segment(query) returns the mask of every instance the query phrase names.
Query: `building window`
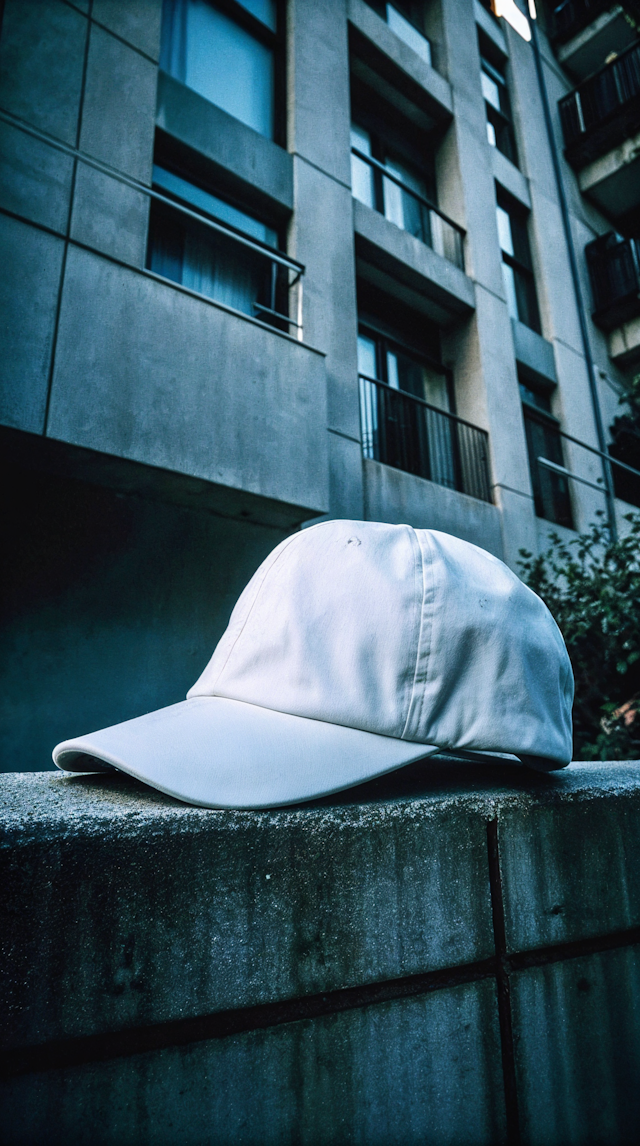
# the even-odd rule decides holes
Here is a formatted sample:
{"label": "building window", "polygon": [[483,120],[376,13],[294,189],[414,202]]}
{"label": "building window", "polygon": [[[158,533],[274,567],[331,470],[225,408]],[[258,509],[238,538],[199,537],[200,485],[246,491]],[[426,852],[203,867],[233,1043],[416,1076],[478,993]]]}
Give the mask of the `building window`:
{"label": "building window", "polygon": [[527,229],[527,212],[499,193],[496,210],[498,234],[502,257],[503,277],[509,312],[511,316],[540,334],[541,327]]}
{"label": "building window", "polygon": [[420,165],[415,154],[410,159],[398,150],[398,135],[395,133],[395,147],[389,144],[382,133],[354,122],[351,128],[351,159],[352,193],[355,198],[384,215],[389,221],[414,236],[460,268],[464,270],[463,247],[463,231],[433,206],[436,196],[434,159],[425,152]]}
{"label": "building window", "polygon": [[505,75],[505,64],[494,57],[494,62],[489,62],[482,40],[480,44],[481,58],[481,81],[487,119],[487,132],[489,143],[500,151],[517,167],[518,161],[507,83]]}
{"label": "building window", "polygon": [[520,391],[522,400],[525,430],[536,514],[553,523],[573,528],[573,519],[568,479],[562,474],[552,469],[553,464],[565,468],[559,422],[552,416],[550,393],[533,387],[528,383],[520,380]]}
{"label": "building window", "polygon": [[281,23],[278,0],[226,0],[216,3],[211,0],[164,0],[160,67],[211,102],[264,136],[282,143],[282,92],[283,80]]}
{"label": "building window", "polygon": [[[150,220],[146,267],[153,272],[227,306],[270,323],[288,331],[287,313],[288,269],[268,256],[278,248],[278,235],[275,230],[237,207],[165,168],[155,165],[153,171],[154,189],[202,217],[202,222],[158,200],[151,200]],[[206,219],[221,225],[218,229],[207,225]]]}
{"label": "building window", "polygon": [[432,65],[432,55],[431,44],[425,33],[424,24],[424,3],[420,0],[394,0],[394,4],[382,2],[378,0],[366,0],[369,4],[388,24],[392,31],[419,55],[427,64]]}

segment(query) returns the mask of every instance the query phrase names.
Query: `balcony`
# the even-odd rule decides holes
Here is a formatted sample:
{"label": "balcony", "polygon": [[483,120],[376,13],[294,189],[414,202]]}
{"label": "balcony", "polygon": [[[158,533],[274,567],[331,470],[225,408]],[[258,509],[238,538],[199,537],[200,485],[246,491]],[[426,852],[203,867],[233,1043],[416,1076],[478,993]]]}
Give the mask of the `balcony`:
{"label": "balcony", "polygon": [[604,155],[637,133],[640,113],[640,43],[636,43],[558,102],[567,159],[576,170]]}
{"label": "balcony", "polygon": [[385,165],[356,147],[352,147],[352,184],[354,197],[385,216],[388,220],[415,237],[464,272],[463,244],[465,231]]}
{"label": "balcony", "polygon": [[634,21],[640,20],[640,5],[637,0],[625,0],[621,3],[615,3],[610,0],[564,0],[554,8],[551,25],[551,38],[559,61],[576,80],[582,80],[596,71],[612,52],[621,53],[635,41]]}
{"label": "balcony", "polygon": [[363,453],[365,457],[428,480],[436,484],[488,503],[492,501],[488,461],[488,435],[485,431],[410,394],[396,389],[381,381],[361,374],[359,378]]}
{"label": "balcony", "polygon": [[610,232],[586,246],[585,250],[591,283],[593,302],[593,320],[602,329],[609,332],[640,315],[640,246],[635,239],[622,239]]}

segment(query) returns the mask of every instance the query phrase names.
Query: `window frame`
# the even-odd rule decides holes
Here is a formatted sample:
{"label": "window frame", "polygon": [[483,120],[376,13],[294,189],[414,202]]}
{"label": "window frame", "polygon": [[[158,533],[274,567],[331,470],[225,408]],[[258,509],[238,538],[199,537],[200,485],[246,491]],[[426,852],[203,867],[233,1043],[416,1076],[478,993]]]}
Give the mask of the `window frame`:
{"label": "window frame", "polygon": [[[517,320],[538,334],[542,334],[536,279],[531,252],[531,246],[529,238],[529,221],[531,212],[503,192],[501,188],[497,186],[496,201],[496,219],[498,207],[508,215],[510,224],[514,250],[513,254],[505,250],[499,241],[501,261],[513,270],[516,283],[516,300]],[[528,318],[523,318],[520,307],[517,285],[518,277],[524,289],[527,300]]]}
{"label": "window frame", "polygon": [[481,78],[483,73],[498,87],[500,108],[496,108],[483,94],[487,123],[492,126],[496,140],[495,144],[488,142],[504,155],[515,167],[519,168],[519,157],[511,102],[508,74],[509,60],[498,56],[480,32],[478,37],[479,45]]}
{"label": "window frame", "polygon": [[387,351],[397,351],[411,358],[418,364],[444,376],[449,409],[444,411],[406,390],[399,388],[399,392],[417,400],[442,413],[456,414],[454,380],[453,371],[436,358],[410,344],[399,335],[390,333],[370,315],[366,313],[358,313],[358,337],[363,336],[375,341],[376,367],[376,376],[374,380],[389,386]]}
{"label": "window frame", "polygon": [[[209,5],[223,14],[255,40],[273,53],[274,82],[273,101],[274,117],[272,141],[282,148],[287,147],[286,130],[287,74],[286,32],[286,0],[274,0],[276,15],[276,31],[272,30],[250,12],[237,0],[205,0]],[[165,9],[178,3],[188,2],[186,0],[163,0],[163,34],[165,23]],[[163,41],[161,46],[160,67],[163,68],[163,58],[166,49]],[[184,83],[180,76],[174,77]]]}
{"label": "window frame", "polygon": [[[552,412],[536,404],[523,393],[523,388],[535,393],[538,388],[531,384],[526,380],[520,379],[520,391],[528,459],[536,516],[551,523],[571,529],[575,528],[575,520],[571,484],[568,477],[540,466],[528,426],[532,423],[542,427],[550,436],[545,443],[545,454],[556,452],[557,457],[547,457],[547,460],[566,467],[562,442],[560,421]],[[550,397],[550,390],[538,391]],[[550,440],[555,444],[550,452],[548,445]]]}

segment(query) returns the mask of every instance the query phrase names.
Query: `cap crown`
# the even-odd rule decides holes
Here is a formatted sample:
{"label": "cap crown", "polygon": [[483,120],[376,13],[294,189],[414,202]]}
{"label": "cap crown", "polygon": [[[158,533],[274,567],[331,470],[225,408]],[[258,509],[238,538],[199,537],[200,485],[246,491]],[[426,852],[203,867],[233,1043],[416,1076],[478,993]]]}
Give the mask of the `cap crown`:
{"label": "cap crown", "polygon": [[209,664],[188,695],[226,697],[275,710],[443,748],[474,749],[545,757],[564,763],[571,759],[572,670],[561,633],[544,603],[499,560],[474,545],[441,532],[380,523],[341,520],[321,523],[285,539],[265,560],[243,592]]}

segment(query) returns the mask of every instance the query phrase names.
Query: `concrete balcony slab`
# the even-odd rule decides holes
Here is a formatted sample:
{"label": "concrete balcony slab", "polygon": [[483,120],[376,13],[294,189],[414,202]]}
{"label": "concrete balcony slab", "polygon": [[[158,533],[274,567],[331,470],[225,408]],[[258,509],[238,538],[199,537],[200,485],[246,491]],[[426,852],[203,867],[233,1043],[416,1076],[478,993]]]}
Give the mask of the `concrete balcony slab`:
{"label": "concrete balcony slab", "polygon": [[215,181],[219,189],[239,192],[248,206],[254,204],[258,209],[267,210],[282,218],[287,218],[293,210],[293,158],[285,150],[239,121],[166,73],[159,71],[156,123],[159,130],[166,135],[174,146],[183,147],[189,150],[189,169]]}
{"label": "concrete balcony slab", "polygon": [[354,198],[353,203],[356,252],[360,274],[398,297],[404,297],[408,304],[430,316],[441,325],[446,326],[461,316],[470,314],[475,307],[475,293],[473,283],[464,272],[416,238],[388,221],[384,216]]}
{"label": "concrete balcony slab", "polygon": [[503,548],[500,513],[496,506],[371,459],[364,459],[364,493],[365,515],[368,520],[411,525],[415,528],[425,528],[442,530],[476,544],[503,560]]}
{"label": "concrete balcony slab", "polygon": [[[52,384],[48,436],[65,443],[297,507],[298,521],[327,509],[326,379],[322,354],[247,317],[206,300],[147,273],[135,271],[73,246],[69,251],[61,304],[55,371]],[[92,339],[82,337],[91,328]]]}
{"label": "concrete balcony slab", "polygon": [[350,41],[354,57],[352,63],[353,74],[378,90],[382,96],[395,105],[424,130],[431,130],[435,125],[448,122],[453,114],[452,92],[449,83],[392,31],[389,27],[364,0],[348,0],[347,12],[350,28]]}

